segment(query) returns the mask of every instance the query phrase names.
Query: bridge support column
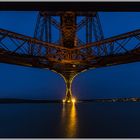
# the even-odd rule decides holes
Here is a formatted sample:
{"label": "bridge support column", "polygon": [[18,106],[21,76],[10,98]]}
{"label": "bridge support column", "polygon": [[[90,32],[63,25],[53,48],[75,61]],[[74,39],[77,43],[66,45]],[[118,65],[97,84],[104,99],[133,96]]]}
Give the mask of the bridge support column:
{"label": "bridge support column", "polygon": [[61,75],[64,79],[66,86],[66,92],[65,99],[62,101],[68,103],[73,102],[72,91],[72,85],[73,79],[74,79],[76,75],[71,76],[67,76]]}
{"label": "bridge support column", "polygon": [[71,89],[73,79],[65,79],[66,87],[66,93],[65,102],[71,102],[72,100],[72,87]]}

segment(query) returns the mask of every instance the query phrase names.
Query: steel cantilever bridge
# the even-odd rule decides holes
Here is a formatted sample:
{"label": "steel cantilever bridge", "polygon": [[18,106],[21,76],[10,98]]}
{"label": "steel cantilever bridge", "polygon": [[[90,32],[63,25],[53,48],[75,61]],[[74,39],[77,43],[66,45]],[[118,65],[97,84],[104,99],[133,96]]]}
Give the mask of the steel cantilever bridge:
{"label": "steel cantilever bridge", "polygon": [[97,12],[90,11],[86,12],[78,11],[59,11],[55,12],[49,11],[39,11],[38,15],[34,35],[34,37],[31,37],[12,32],[4,29],[0,29],[0,62],[33,67],[41,68],[45,68],[55,72],[59,74],[63,77],[66,84],[66,93],[65,102],[72,102],[72,93],[71,88],[72,82],[75,76],[81,72],[85,71],[92,68],[96,68],[109,66],[138,61],[140,61],[140,30],[131,31],[117,36],[110,37],[105,39],[103,33],[101,26],[99,17]]}

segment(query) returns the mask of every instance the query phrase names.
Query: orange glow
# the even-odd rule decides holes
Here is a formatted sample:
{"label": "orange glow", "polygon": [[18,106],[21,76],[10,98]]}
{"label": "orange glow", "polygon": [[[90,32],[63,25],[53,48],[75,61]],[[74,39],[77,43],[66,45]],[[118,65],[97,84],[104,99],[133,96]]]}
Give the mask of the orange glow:
{"label": "orange glow", "polygon": [[72,103],[75,103],[76,101],[76,99],[74,97],[72,100]]}
{"label": "orange glow", "polygon": [[66,102],[66,99],[63,99],[62,102],[65,103],[74,103],[72,104],[76,103],[76,99],[74,98],[70,99],[72,100],[67,100]]}
{"label": "orange glow", "polygon": [[77,116],[76,105],[71,102],[71,104],[63,104],[62,112],[61,121],[62,124],[65,124],[65,129],[63,131],[65,132],[63,132],[67,138],[72,138],[76,137],[76,136],[78,129],[78,120]]}

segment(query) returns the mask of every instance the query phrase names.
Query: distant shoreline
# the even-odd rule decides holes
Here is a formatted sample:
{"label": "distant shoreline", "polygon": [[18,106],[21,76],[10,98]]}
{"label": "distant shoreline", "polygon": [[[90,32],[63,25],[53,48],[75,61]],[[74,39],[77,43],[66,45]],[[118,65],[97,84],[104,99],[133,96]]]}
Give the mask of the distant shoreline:
{"label": "distant shoreline", "polygon": [[[37,99],[39,100],[35,99],[20,99],[6,98],[2,98],[4,99],[0,99],[0,104],[3,103],[62,103],[62,100],[45,100],[39,99],[41,100]],[[77,102],[140,102],[140,98],[134,97],[132,98],[116,98],[102,99],[85,99],[77,100]]]}

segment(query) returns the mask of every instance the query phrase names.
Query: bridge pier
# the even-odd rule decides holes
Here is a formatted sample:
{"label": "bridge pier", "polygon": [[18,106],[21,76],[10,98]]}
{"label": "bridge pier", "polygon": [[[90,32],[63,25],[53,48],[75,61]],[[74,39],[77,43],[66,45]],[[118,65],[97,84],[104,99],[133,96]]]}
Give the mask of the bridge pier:
{"label": "bridge pier", "polygon": [[65,102],[71,102],[72,100],[72,85],[73,79],[65,79],[66,89],[66,90]]}
{"label": "bridge pier", "polygon": [[66,85],[66,89],[65,98],[64,98],[63,102],[69,103],[73,102],[73,98],[74,99],[72,95],[72,83],[77,74],[73,75],[69,75],[69,76],[60,75],[62,76],[64,80]]}

